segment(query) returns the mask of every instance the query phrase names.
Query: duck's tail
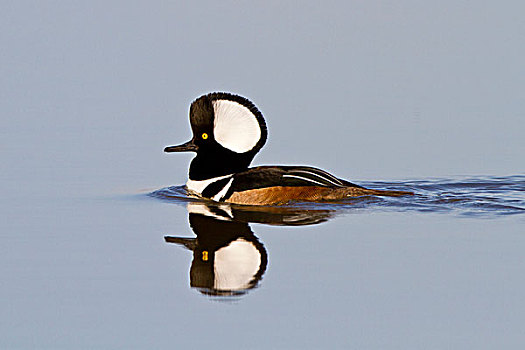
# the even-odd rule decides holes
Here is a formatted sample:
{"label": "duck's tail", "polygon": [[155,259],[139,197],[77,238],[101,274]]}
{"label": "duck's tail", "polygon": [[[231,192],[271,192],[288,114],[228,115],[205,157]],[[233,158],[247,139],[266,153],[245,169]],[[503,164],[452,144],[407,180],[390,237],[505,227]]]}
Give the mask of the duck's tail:
{"label": "duck's tail", "polygon": [[390,196],[394,197],[401,196],[405,196],[414,195],[414,192],[408,191],[387,190],[386,190],[370,190],[372,195],[383,196]]}
{"label": "duck's tail", "polygon": [[384,190],[380,190],[363,188],[350,188],[345,191],[347,197],[370,196],[388,196],[392,197],[407,196],[414,195],[414,193],[409,191]]}

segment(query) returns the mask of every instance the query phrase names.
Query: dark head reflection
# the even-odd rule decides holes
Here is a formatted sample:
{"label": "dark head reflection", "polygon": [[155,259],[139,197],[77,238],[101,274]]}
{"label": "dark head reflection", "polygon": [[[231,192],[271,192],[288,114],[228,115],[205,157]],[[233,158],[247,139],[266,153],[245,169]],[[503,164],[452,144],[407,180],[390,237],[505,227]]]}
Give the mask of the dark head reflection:
{"label": "dark head reflection", "polygon": [[193,251],[193,259],[190,271],[190,286],[197,289],[204,294],[218,296],[238,296],[257,286],[267,267],[267,253],[264,247],[253,233],[247,223],[232,220],[227,213],[218,208],[208,207],[200,203],[188,203],[190,225],[197,237],[195,238],[165,237],[167,242],[180,244]]}
{"label": "dark head reflection", "polygon": [[326,220],[331,214],[327,211],[309,211],[285,208],[264,208],[231,206],[227,204],[217,204],[198,202],[187,203],[190,225],[197,237],[191,238],[165,236],[166,242],[181,245],[193,252],[193,259],[190,270],[190,286],[207,295],[214,296],[239,296],[258,286],[266,270],[268,262],[268,255],[264,246],[250,229],[249,222],[263,223],[277,225],[305,225],[318,223]]}

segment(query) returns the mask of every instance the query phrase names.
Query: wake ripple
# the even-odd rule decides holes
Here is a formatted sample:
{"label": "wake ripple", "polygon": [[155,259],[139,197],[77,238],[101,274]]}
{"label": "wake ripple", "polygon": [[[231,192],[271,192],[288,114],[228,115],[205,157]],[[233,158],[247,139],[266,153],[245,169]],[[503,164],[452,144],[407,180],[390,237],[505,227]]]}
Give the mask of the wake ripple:
{"label": "wake ripple", "polygon": [[[358,197],[336,202],[308,203],[296,203],[285,206],[303,210],[358,211],[410,211],[440,213],[450,213],[463,216],[492,216],[525,214],[525,175],[514,175],[503,177],[480,177],[412,180],[399,182],[355,182],[365,187],[373,189],[410,191],[414,192],[415,196],[393,197]],[[154,191],[148,195],[163,200],[182,204],[200,200],[189,197],[183,186],[173,186]]]}

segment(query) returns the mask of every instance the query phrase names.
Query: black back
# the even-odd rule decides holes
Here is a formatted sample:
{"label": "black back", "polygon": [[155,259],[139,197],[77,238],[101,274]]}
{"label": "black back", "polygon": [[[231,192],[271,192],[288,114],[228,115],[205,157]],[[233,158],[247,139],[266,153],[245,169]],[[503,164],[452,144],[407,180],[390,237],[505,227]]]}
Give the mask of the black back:
{"label": "black back", "polygon": [[235,192],[271,187],[276,186],[290,187],[309,186],[336,188],[351,187],[364,188],[360,186],[334,176],[323,170],[317,168],[304,166],[261,166],[248,169],[243,172],[235,174],[233,182],[225,197],[226,200]]}

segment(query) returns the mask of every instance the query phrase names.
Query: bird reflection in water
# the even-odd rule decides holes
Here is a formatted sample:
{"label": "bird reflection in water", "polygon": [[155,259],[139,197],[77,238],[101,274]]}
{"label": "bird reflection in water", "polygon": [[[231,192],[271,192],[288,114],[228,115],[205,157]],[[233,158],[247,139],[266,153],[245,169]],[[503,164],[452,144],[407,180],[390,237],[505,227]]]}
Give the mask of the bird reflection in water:
{"label": "bird reflection in water", "polygon": [[308,210],[289,207],[263,207],[241,206],[203,202],[188,202],[187,206],[190,225],[197,237],[191,238],[165,236],[166,242],[180,245],[193,252],[193,259],[190,270],[190,286],[209,296],[240,296],[257,287],[266,270],[268,262],[268,255],[264,246],[254,234],[249,225],[250,222],[274,225],[299,226],[316,224],[325,221],[332,216],[332,211],[326,210]]}

